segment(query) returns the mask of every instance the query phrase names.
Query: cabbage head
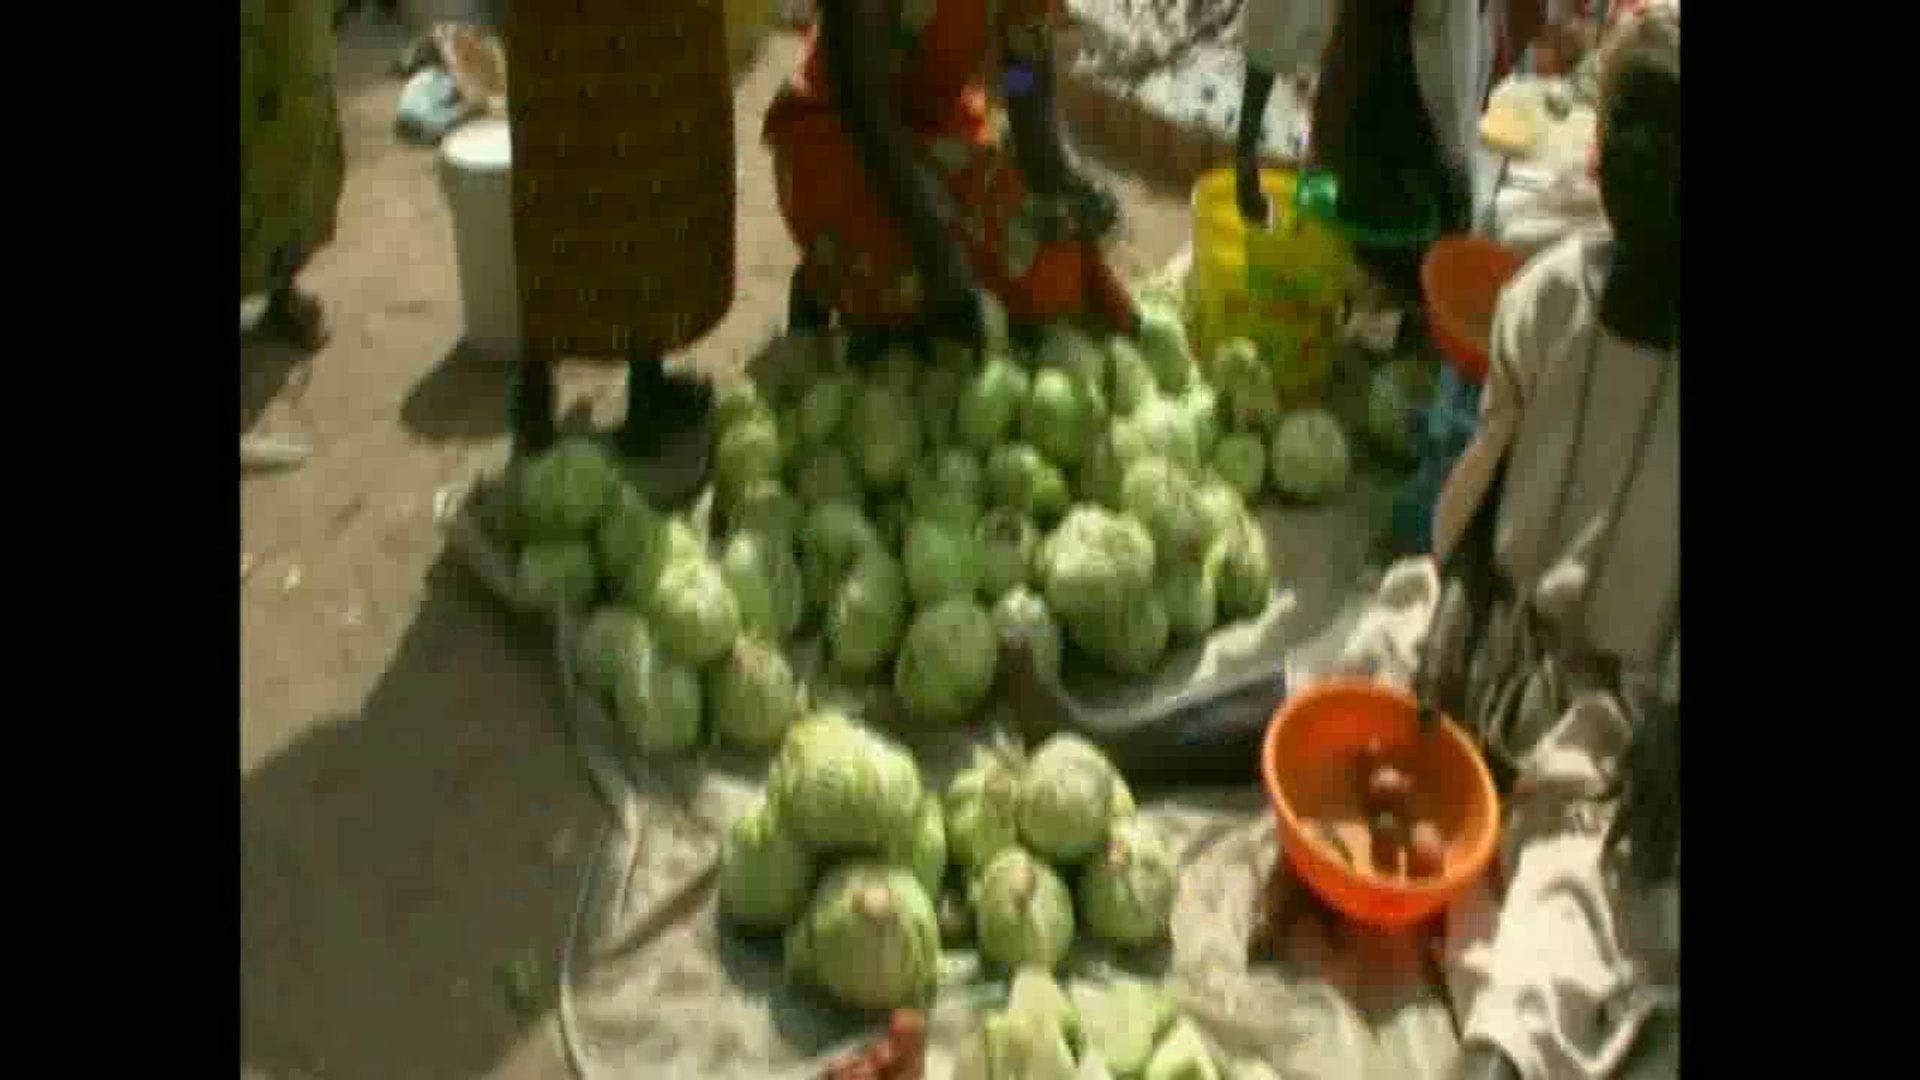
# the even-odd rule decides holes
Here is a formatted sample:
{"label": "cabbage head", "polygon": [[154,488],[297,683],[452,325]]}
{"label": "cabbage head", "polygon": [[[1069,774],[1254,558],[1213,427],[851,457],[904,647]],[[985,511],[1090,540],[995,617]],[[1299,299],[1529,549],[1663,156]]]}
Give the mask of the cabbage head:
{"label": "cabbage head", "polygon": [[701,735],[702,699],[700,680],[695,670],[677,662],[661,650],[651,650],[620,671],[612,694],[616,718],[641,754],[667,754],[688,751],[697,745]]}
{"label": "cabbage head", "polygon": [[1346,488],[1351,472],[1351,459],[1346,435],[1332,414],[1322,409],[1307,409],[1289,413],[1283,418],[1273,436],[1270,452],[1270,471],[1273,487],[1282,494],[1302,502],[1320,502],[1337,496]]}
{"label": "cabbage head", "polygon": [[801,567],[809,599],[823,606],[855,564],[869,552],[885,550],[881,536],[860,510],[857,502],[830,501],[813,505],[804,518],[799,539]]}
{"label": "cabbage head", "polygon": [[1402,358],[1390,362],[1376,371],[1370,383],[1367,411],[1368,436],[1387,454],[1403,463],[1417,457],[1416,425],[1420,422],[1420,412],[1432,399],[1438,381],[1433,366],[1416,359]]}
{"label": "cabbage head", "polygon": [[924,793],[917,766],[905,748],[833,712],[809,717],[792,726],[768,772],[767,788],[775,810],[811,848],[822,853],[865,852],[879,854],[909,846]]}
{"label": "cabbage head", "polygon": [[1071,501],[1071,494],[1065,474],[1035,447],[1026,443],[1011,443],[996,448],[989,456],[986,475],[989,500],[994,505],[1013,507],[1040,521],[1053,521],[1066,511]]}
{"label": "cabbage head", "polygon": [[769,750],[778,745],[789,729],[806,711],[806,693],[781,651],[757,639],[743,636],[725,657],[711,665],[706,676],[706,703],[716,735],[730,744],[749,750]]}
{"label": "cabbage head", "polygon": [[1010,508],[1000,508],[989,512],[981,519],[975,533],[981,549],[983,563],[982,594],[989,598],[998,598],[1013,588],[1027,584],[1032,576],[1032,569],[1039,542],[1037,530],[1027,518]]}
{"label": "cabbage head", "polygon": [[972,453],[959,447],[947,447],[935,451],[915,462],[909,472],[907,494],[915,517],[932,518],[961,527],[971,527],[981,514],[985,496],[985,474],[980,459]]}
{"label": "cabbage head", "polygon": [[1157,591],[1149,590],[1145,595],[1129,601],[1120,608],[1114,621],[1099,623],[1069,623],[1069,630],[1074,641],[1104,663],[1111,671],[1124,676],[1141,676],[1150,672],[1160,660],[1171,639],[1171,619]]}
{"label": "cabbage head", "polygon": [[1274,585],[1274,576],[1264,533],[1251,518],[1244,518],[1240,524],[1216,542],[1209,558],[1215,577],[1219,609],[1223,622],[1255,617],[1265,611]]}
{"label": "cabbage head", "polygon": [[1017,812],[1019,788],[1018,773],[999,755],[983,750],[977,751],[974,760],[954,777],[945,794],[944,805],[947,845],[953,861],[970,875],[975,874],[1000,852],[1014,846],[1018,840]]}
{"label": "cabbage head", "polygon": [[826,608],[826,630],[832,662],[838,672],[860,680],[878,673],[892,657],[907,623],[909,600],[905,575],[898,561],[877,547],[861,557],[838,587]]}
{"label": "cabbage head", "polygon": [[521,539],[528,542],[578,539],[592,531],[622,484],[621,473],[605,451],[586,439],[568,438],[522,465],[517,480],[517,521]]}
{"label": "cabbage head", "polygon": [[1195,492],[1195,506],[1203,522],[1208,544],[1224,535],[1248,514],[1246,503],[1232,486],[1216,476],[1207,476],[1199,480]]}
{"label": "cabbage head", "polygon": [[1067,886],[1050,866],[1019,846],[1005,848],[990,860],[971,886],[970,897],[976,920],[976,940],[984,958],[1009,970],[1032,967],[1050,971],[1058,967],[1071,947],[1075,926],[1072,898]]}
{"label": "cabbage head", "polygon": [[1092,506],[1075,506],[1043,544],[1039,555],[1042,592],[1051,610],[1068,625],[1113,619],[1117,606],[1149,589],[1153,579],[1155,548],[1151,534],[1135,519]]}
{"label": "cabbage head", "polygon": [[621,595],[630,605],[643,612],[650,612],[653,595],[666,567],[688,560],[705,560],[705,544],[689,523],[680,517],[663,517],[648,550],[629,569],[619,583]]}
{"label": "cabbage head", "polygon": [[1108,395],[1114,412],[1122,416],[1131,414],[1147,401],[1159,397],[1161,392],[1153,370],[1140,350],[1128,338],[1117,336],[1108,341],[1111,388]]}
{"label": "cabbage head", "polygon": [[714,391],[713,427],[716,432],[724,432],[738,424],[756,418],[773,416],[772,406],[762,396],[756,384],[746,378],[715,383]]}
{"label": "cabbage head", "polygon": [[1083,869],[1078,885],[1079,918],[1095,936],[1121,947],[1143,947],[1168,938],[1178,882],[1178,867],[1172,853],[1148,821],[1137,816],[1113,823],[1105,850]]}
{"label": "cabbage head", "polygon": [[1214,384],[1222,397],[1229,422],[1237,429],[1269,429],[1280,419],[1280,409],[1270,367],[1263,361],[1255,344],[1246,338],[1235,338],[1220,344],[1214,355]]}
{"label": "cabbage head", "polygon": [[1070,467],[1078,463],[1097,434],[1104,419],[1104,411],[1094,386],[1071,370],[1059,367],[1042,367],[1033,377],[1029,394],[1021,413],[1021,437],[1058,465]]}
{"label": "cabbage head", "polygon": [[811,505],[832,501],[860,502],[864,493],[852,458],[836,444],[813,448],[804,455],[793,477],[794,489],[804,503]]}
{"label": "cabbage head", "polygon": [[598,694],[611,694],[621,670],[652,650],[651,636],[644,620],[637,611],[618,605],[606,605],[596,610],[584,623],[575,646],[575,671],[580,684]]}
{"label": "cabbage head", "polygon": [[1094,441],[1078,471],[1076,490],[1081,501],[1094,504],[1113,510],[1120,509],[1125,465],[1122,460],[1117,445],[1118,432],[1129,432],[1123,421],[1118,421]]}
{"label": "cabbage head", "polygon": [[1109,761],[1093,745],[1075,736],[1062,734],[1049,738],[1030,758],[1020,784],[1018,815],[1021,840],[1026,847],[1055,863],[1077,863],[1099,851],[1107,840],[1113,784],[1118,775]]}
{"label": "cabbage head", "polygon": [[1156,307],[1142,307],[1140,314],[1139,337],[1142,351],[1152,369],[1161,390],[1169,394],[1177,394],[1185,391],[1196,377],[1195,364],[1182,321],[1176,312]]}
{"label": "cabbage head", "polygon": [[1266,479],[1267,451],[1265,443],[1258,435],[1247,432],[1236,432],[1222,438],[1214,450],[1211,463],[1214,470],[1245,498],[1250,499],[1257,497]]}
{"label": "cabbage head", "polygon": [[741,632],[740,607],[719,568],[703,555],[671,562],[662,570],[646,612],[658,643],[675,658],[692,667],[701,667],[727,653]]}
{"label": "cabbage head", "polygon": [[749,483],[727,508],[727,525],[733,531],[760,531],[790,546],[797,536],[803,516],[801,504],[779,480],[762,480]]}
{"label": "cabbage head", "polygon": [[1218,608],[1216,574],[1206,565],[1187,564],[1169,568],[1158,583],[1160,602],[1167,612],[1170,641],[1193,642],[1203,639],[1218,623]]}
{"label": "cabbage head", "polygon": [[922,363],[920,353],[911,345],[897,341],[887,347],[880,356],[869,383],[876,383],[893,392],[904,395],[912,395]]}
{"label": "cabbage head", "polygon": [[1004,593],[994,607],[992,614],[1000,642],[1004,646],[1025,641],[1031,650],[1035,671],[1049,679],[1059,679],[1062,647],[1062,632],[1043,599],[1027,586],[1018,586]]}
{"label": "cabbage head", "polygon": [[929,1004],[937,987],[941,946],[937,916],[931,899],[910,870],[878,863],[858,862],[840,865],[826,874],[809,906],[785,937],[785,964],[791,978],[816,984],[840,1003],[857,1008],[877,1010]]}
{"label": "cabbage head", "polygon": [[735,532],[726,542],[719,560],[720,571],[737,604],[742,630],[777,644],[787,641],[799,627],[806,609],[806,591],[801,570],[791,548],[781,535],[750,529]]}
{"label": "cabbage head", "polygon": [[889,491],[905,483],[908,469],[921,450],[922,436],[914,403],[908,393],[877,382],[870,382],[862,388],[856,399],[843,439],[861,480],[872,491]]}
{"label": "cabbage head", "polygon": [[538,542],[527,545],[518,556],[515,581],[518,594],[540,610],[548,612],[565,611],[577,613],[588,608],[599,594],[600,582],[592,546],[584,540]]}
{"label": "cabbage head", "polygon": [[887,862],[910,869],[931,898],[939,897],[948,862],[948,840],[940,796],[930,792],[921,801],[913,830],[891,850],[884,853]]}
{"label": "cabbage head", "polygon": [[1183,1017],[1175,1021],[1160,1041],[1141,1076],[1141,1080],[1220,1080],[1220,1075],[1208,1046],[1192,1023]]}
{"label": "cabbage head", "polygon": [[779,479],[783,474],[782,444],[777,424],[770,413],[745,419],[721,430],[715,441],[712,460],[713,480],[717,496],[729,506],[752,481]]}
{"label": "cabbage head", "polygon": [[998,637],[989,612],[969,598],[950,598],[919,611],[907,631],[895,667],[894,687],[909,715],[917,719],[948,723],[959,722],[975,712],[985,701],[992,689],[998,656]]}
{"label": "cabbage head", "polygon": [[666,519],[642,496],[630,486],[621,484],[595,531],[595,550],[606,578],[625,588],[629,578],[636,578],[649,583],[657,576],[660,562],[664,555]]}
{"label": "cabbage head", "polygon": [[903,494],[885,498],[874,514],[873,525],[887,550],[903,552],[909,528],[915,518],[909,501]]}
{"label": "cabbage head", "polygon": [[1194,473],[1164,457],[1150,455],[1139,459],[1127,468],[1123,478],[1122,501],[1128,514],[1145,526],[1152,538],[1160,566],[1174,566],[1196,561],[1204,552],[1208,543],[1207,524],[1201,516]]}
{"label": "cabbage head", "polygon": [[1104,391],[1109,382],[1106,350],[1071,322],[1057,321],[1044,326],[1035,356],[1036,366],[1041,369],[1055,368],[1072,373],[1095,408],[1097,419],[1104,420],[1107,409]]}
{"label": "cabbage head", "polygon": [[1218,395],[1213,388],[1203,383],[1196,382],[1177,400],[1192,427],[1199,452],[1203,456],[1211,455],[1221,436],[1221,421]]}
{"label": "cabbage head", "polygon": [[965,386],[960,397],[956,419],[957,434],[961,442],[982,454],[988,453],[1011,438],[1030,391],[1030,379],[1026,371],[1004,355],[990,356]]}
{"label": "cabbage head", "polygon": [[1130,417],[1120,422],[1130,429],[1127,438],[1137,443],[1140,454],[1164,457],[1185,468],[1195,468],[1201,461],[1200,447],[1191,418],[1185,409],[1175,400],[1162,398],[1145,403]]}
{"label": "cabbage head", "polygon": [[780,819],[763,796],[732,822],[722,840],[718,889],[720,909],[741,927],[762,931],[785,930],[803,911],[815,880],[816,869],[812,855]]}
{"label": "cabbage head", "polygon": [[850,409],[851,404],[860,387],[859,380],[848,372],[831,371],[817,374],[808,381],[796,407],[797,441],[805,446],[821,446],[834,440],[840,432]]}
{"label": "cabbage head", "polygon": [[909,594],[916,606],[927,607],[948,599],[968,598],[980,591],[984,573],[984,552],[973,529],[934,519],[921,519],[912,522],[908,529],[904,558]]}

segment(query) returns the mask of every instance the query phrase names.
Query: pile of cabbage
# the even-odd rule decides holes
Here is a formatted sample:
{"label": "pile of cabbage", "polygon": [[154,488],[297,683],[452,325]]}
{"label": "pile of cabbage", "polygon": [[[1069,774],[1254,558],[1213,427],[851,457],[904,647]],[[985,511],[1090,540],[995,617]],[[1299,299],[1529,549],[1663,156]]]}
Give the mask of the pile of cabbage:
{"label": "pile of cabbage", "polygon": [[1178,887],[1178,866],[1172,851],[1147,819],[1137,814],[1133,794],[1114,766],[1095,746],[1073,735],[1055,735],[1025,757],[983,749],[950,783],[943,802],[949,856],[963,885],[977,948],[985,961],[1005,970],[1058,968],[1080,932],[1121,951],[1146,948],[1167,940]]}
{"label": "pile of cabbage", "polygon": [[[938,344],[923,353],[901,343],[863,366],[851,363],[844,338],[798,334],[777,342],[790,364],[780,385],[736,384],[723,395],[714,455],[715,507],[728,528],[789,537],[801,572],[803,621],[821,626],[830,671],[844,682],[888,679],[910,716],[927,723],[955,723],[975,715],[994,686],[1000,641],[1015,633],[1034,644],[1042,673],[1056,668],[1063,641],[1117,675],[1137,675],[1153,669],[1172,646],[1201,639],[1219,625],[1260,615],[1275,585],[1271,558],[1247,502],[1263,485],[1248,482],[1242,450],[1248,436],[1195,362],[1177,314],[1150,306],[1139,336],[1098,339],[1066,321],[1044,327],[1032,348],[1016,347],[994,332],[982,352]],[[1294,477],[1314,467],[1293,462],[1322,448],[1322,432],[1307,413],[1300,433],[1276,432],[1272,452]],[[1258,437],[1257,472],[1267,473],[1267,440]]]}
{"label": "pile of cabbage", "polygon": [[709,737],[744,749],[771,750],[807,707],[808,692],[789,665],[783,648],[800,625],[801,577],[788,537],[747,525],[735,530],[716,555],[686,518],[660,512],[631,486],[610,456],[593,442],[571,439],[524,463],[511,489],[510,528],[517,543],[516,589],[526,603],[581,620],[574,661],[578,688],[600,700],[643,755],[691,750]]}
{"label": "pile of cabbage", "polygon": [[1247,1058],[1222,1066],[1196,1027],[1181,1015],[1174,1001],[1157,985],[1130,979],[1074,983],[1069,994],[1043,969],[1023,969],[1014,976],[1005,1009],[986,1013],[982,1019],[979,1050],[987,1080],[1265,1080],[1277,1080],[1277,1073],[1263,1062]]}
{"label": "pile of cabbage", "polygon": [[733,926],[749,933],[782,934],[787,974],[798,983],[819,988],[837,1001],[861,1009],[884,1009],[927,1004],[936,991],[942,942],[935,906],[949,863],[942,800],[925,786],[913,757],[899,744],[839,712],[821,709],[792,726],[775,754],[763,794],[732,822],[723,840],[718,891],[720,910]]}

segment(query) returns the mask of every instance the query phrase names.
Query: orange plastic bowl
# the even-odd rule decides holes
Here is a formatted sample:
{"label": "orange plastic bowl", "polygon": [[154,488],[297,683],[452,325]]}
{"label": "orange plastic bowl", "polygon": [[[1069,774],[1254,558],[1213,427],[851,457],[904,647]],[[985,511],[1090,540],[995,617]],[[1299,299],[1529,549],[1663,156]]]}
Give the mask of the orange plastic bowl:
{"label": "orange plastic bowl", "polygon": [[1421,267],[1421,283],[1430,326],[1437,343],[1465,378],[1476,385],[1484,380],[1489,364],[1488,351],[1493,314],[1502,287],[1527,261],[1518,252],[1480,237],[1462,234],[1441,239],[1430,247]]}
{"label": "orange plastic bowl", "polygon": [[[1265,734],[1262,756],[1262,776],[1276,819],[1283,853],[1299,880],[1336,910],[1359,923],[1390,930],[1410,927],[1438,913],[1485,872],[1495,852],[1499,828],[1499,804],[1492,778],[1465,731],[1444,717],[1430,735],[1419,732],[1416,701],[1409,693],[1365,679],[1333,679],[1313,685],[1291,697],[1278,709]],[[1416,780],[1416,816],[1434,821],[1450,839],[1444,871],[1439,876],[1417,881],[1386,878],[1349,864],[1307,825],[1316,819],[1357,820],[1360,815],[1360,754],[1376,738],[1388,755],[1405,761]]]}

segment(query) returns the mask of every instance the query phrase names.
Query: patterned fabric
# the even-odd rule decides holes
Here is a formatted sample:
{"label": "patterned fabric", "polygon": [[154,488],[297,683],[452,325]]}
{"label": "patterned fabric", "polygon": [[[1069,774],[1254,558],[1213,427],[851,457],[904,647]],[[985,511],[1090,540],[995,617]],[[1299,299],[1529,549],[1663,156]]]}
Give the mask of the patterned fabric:
{"label": "patterned fabric", "polygon": [[719,0],[635,3],[630,0],[517,0],[509,5],[506,42],[512,85],[509,105],[513,144],[514,228],[523,333],[528,344],[556,356],[621,359],[631,352],[657,355],[685,346],[708,333],[731,307],[734,288],[735,161],[725,5]]}
{"label": "patterned fabric", "polygon": [[[1062,0],[892,0],[894,27],[887,62],[892,108],[916,146],[918,167],[936,180],[942,218],[958,237],[981,286],[999,297],[1012,317],[1023,320],[1101,313],[1119,319],[1127,309],[1126,297],[1095,248],[1072,237],[1067,202],[1030,193],[1014,164],[999,115],[992,107],[982,76],[1002,60],[1028,64],[1047,55]],[[765,121],[764,138],[774,157],[779,206],[802,254],[806,285],[826,305],[860,325],[896,325],[912,321],[921,309],[923,291],[905,234],[868,179],[865,164],[833,108],[823,48],[817,28],[811,35],[799,71],[776,99]]]}
{"label": "patterned fabric", "polygon": [[338,109],[335,96],[332,4],[313,0],[242,0],[240,7],[240,295],[244,298],[290,282],[314,253],[333,238],[345,169]]}

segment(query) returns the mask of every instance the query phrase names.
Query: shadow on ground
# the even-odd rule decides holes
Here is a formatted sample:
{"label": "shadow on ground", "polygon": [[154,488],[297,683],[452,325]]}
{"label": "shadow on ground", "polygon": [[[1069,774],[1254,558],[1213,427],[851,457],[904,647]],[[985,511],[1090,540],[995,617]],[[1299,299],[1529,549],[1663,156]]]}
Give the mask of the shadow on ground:
{"label": "shadow on ground", "polygon": [[432,568],[418,617],[359,712],[321,725],[242,779],[242,1062],[276,1076],[441,1080],[480,1075],[501,1060],[549,1003],[561,939],[601,812],[584,783],[556,784],[554,775],[576,768],[568,743],[552,735],[562,704],[546,641],[530,627],[514,627],[487,594],[444,557]]}
{"label": "shadow on ground", "polygon": [[498,357],[459,344],[455,347],[409,389],[401,407],[401,421],[409,432],[424,439],[435,441],[486,439],[505,433],[510,366]]}

